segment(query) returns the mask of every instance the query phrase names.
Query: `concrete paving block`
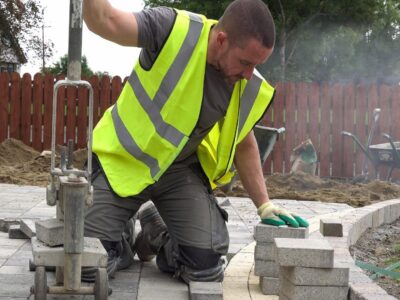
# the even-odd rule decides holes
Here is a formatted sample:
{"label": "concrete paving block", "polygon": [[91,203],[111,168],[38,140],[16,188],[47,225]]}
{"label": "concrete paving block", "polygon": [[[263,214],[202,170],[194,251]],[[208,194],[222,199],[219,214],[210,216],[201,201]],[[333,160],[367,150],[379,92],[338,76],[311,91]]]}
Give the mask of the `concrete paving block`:
{"label": "concrete paving block", "polygon": [[276,251],[277,257],[277,263],[281,266],[298,266],[320,268],[332,268],[334,259],[334,250],[328,241],[319,239],[301,239],[279,238],[275,238]]}
{"label": "concrete paving block", "polygon": [[20,225],[11,225],[10,227],[9,225],[8,236],[11,239],[29,239],[20,229]]}
{"label": "concrete paving block", "polygon": [[[50,247],[41,241],[37,237],[33,237],[31,240],[32,245],[33,261],[35,265],[44,266],[64,266],[64,247]],[[107,267],[107,253],[100,241],[96,238],[91,238],[85,237],[84,243],[84,247],[82,257],[82,266],[92,266]]]}
{"label": "concrete paving block", "polygon": [[335,263],[333,268],[317,268],[295,267],[280,267],[280,274],[288,280],[294,285],[317,286],[348,286],[349,282],[349,268],[340,266],[340,265]]}
{"label": "concrete paving block", "polygon": [[255,226],[254,235],[254,239],[258,242],[267,242],[271,243],[275,240],[273,239],[279,237],[284,238],[297,238],[301,239],[308,238],[309,234],[309,228],[296,228],[285,226],[280,226],[280,227],[259,223]]}
{"label": "concrete paving block", "polygon": [[292,300],[321,300],[319,299],[328,300],[343,300],[348,298],[349,287],[328,286],[305,286],[295,285],[290,282],[284,278],[281,278],[280,283],[280,294],[284,294],[288,298]]}
{"label": "concrete paving block", "polygon": [[189,284],[189,290],[190,300],[222,300],[223,298],[223,293],[222,284],[219,282],[203,282],[191,281]]}
{"label": "concrete paving block", "polygon": [[8,233],[9,227],[12,225],[18,225],[20,224],[20,220],[19,219],[11,218],[0,218],[0,231]]}
{"label": "concrete paving block", "polygon": [[274,261],[255,260],[254,271],[255,276],[272,277],[278,278],[279,276],[279,265]]}
{"label": "concrete paving block", "polygon": [[43,220],[35,222],[36,229],[36,233],[37,239],[52,247],[55,246],[63,245],[64,241],[64,223],[57,219],[46,219],[48,220]]}
{"label": "concrete paving block", "polygon": [[22,219],[20,224],[20,228],[23,233],[30,238],[31,238],[34,236],[36,236],[36,231],[35,222],[38,220],[30,219]]}
{"label": "concrete paving block", "polygon": [[255,260],[275,261],[276,257],[275,256],[275,244],[271,242],[272,243],[269,243],[257,242],[255,248],[254,254]]}
{"label": "concrete paving block", "polygon": [[280,285],[280,280],[279,278],[269,277],[265,277],[261,276],[259,280],[260,289],[264,295],[279,295]]}
{"label": "concrete paving block", "polygon": [[340,219],[320,219],[320,231],[323,236],[327,236],[342,237],[343,235],[343,227],[342,223]]}

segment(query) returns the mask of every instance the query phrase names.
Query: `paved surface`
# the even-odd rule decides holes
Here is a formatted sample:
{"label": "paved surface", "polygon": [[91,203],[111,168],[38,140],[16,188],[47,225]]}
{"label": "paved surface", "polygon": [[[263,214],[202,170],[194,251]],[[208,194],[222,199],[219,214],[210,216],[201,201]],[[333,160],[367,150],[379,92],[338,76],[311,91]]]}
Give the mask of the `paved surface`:
{"label": "paved surface", "polygon": [[[14,239],[8,239],[8,233],[3,232],[9,224],[15,223],[22,219],[47,219],[55,216],[55,207],[46,206],[45,195],[45,188],[0,184],[0,300],[9,299],[34,299],[30,292],[30,286],[33,285],[34,273],[29,271],[29,260],[32,256],[30,240]],[[239,275],[242,269],[247,279],[240,284],[228,280],[224,283],[224,299],[239,299],[240,292],[234,296],[225,292],[230,285],[238,290],[242,287],[246,292],[249,288],[257,289],[258,285],[254,276],[249,276],[249,272],[243,266],[252,262],[254,247],[253,230],[254,226],[259,220],[252,202],[247,198],[228,197],[229,199],[219,199],[220,204],[228,211],[229,215],[228,227],[231,241],[228,256],[230,262],[227,270]],[[147,300],[160,298],[162,299],[187,300],[189,297],[187,285],[170,276],[159,272],[154,262],[143,263],[137,260],[130,269],[117,273],[116,277],[110,280],[110,287],[114,290],[109,299],[134,299]],[[286,200],[273,200],[273,202],[281,205],[309,219],[322,215],[344,211],[349,209],[349,205],[341,204]],[[48,295],[47,299],[82,299],[82,297]],[[48,280],[50,284],[54,277],[54,273],[48,272]],[[253,296],[253,299],[267,299],[268,296],[259,296]],[[85,299],[93,299],[93,296],[86,296]],[[234,256],[240,251],[241,255]],[[226,274],[227,278],[233,274]],[[257,295],[257,290],[252,292]]]}

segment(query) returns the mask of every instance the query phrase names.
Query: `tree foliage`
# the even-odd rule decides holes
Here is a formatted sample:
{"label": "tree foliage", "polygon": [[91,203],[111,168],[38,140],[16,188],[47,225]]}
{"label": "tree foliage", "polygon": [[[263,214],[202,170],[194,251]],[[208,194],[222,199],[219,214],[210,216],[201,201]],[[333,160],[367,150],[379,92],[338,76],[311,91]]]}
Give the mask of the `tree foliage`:
{"label": "tree foliage", "polygon": [[[49,67],[44,70],[42,70],[43,73],[57,75],[67,75],[68,67],[68,56],[66,53],[64,56],[60,57],[59,61],[55,62],[53,66]],[[89,67],[87,58],[84,54],[81,59],[81,76],[84,77],[90,77],[94,75],[95,74],[90,67]],[[101,73],[99,72],[95,75],[100,75]]]}
{"label": "tree foliage", "polygon": [[43,51],[43,46],[45,50],[44,52],[45,58],[50,58],[52,55],[54,46],[52,42],[43,43],[40,30],[43,24],[43,10],[38,0],[0,0],[0,28],[3,35],[7,34],[9,38],[17,42],[21,47],[26,57],[33,60],[42,59]]}
{"label": "tree foliage", "polygon": [[[276,23],[277,40],[274,53],[265,65],[261,66],[261,72],[272,81],[285,80],[321,81],[354,80],[386,80],[390,78],[399,81],[400,67],[400,0],[310,0],[306,1],[280,0],[263,0],[269,7]],[[211,18],[218,19],[222,14],[225,8],[231,1],[171,0],[145,0],[145,5],[150,7],[163,5],[188,10],[206,15]]]}

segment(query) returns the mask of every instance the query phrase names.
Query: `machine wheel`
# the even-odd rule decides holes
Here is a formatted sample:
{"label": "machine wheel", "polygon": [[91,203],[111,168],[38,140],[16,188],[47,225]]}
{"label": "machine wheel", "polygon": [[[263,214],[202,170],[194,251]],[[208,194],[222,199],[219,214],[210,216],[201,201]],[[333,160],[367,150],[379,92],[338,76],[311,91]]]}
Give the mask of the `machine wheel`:
{"label": "machine wheel", "polygon": [[47,276],[46,271],[44,266],[36,266],[34,281],[35,286],[34,287],[34,299],[37,300],[44,300],[46,299],[47,291]]}
{"label": "machine wheel", "polygon": [[108,282],[108,276],[106,268],[98,268],[96,275],[96,277],[94,287],[95,300],[107,300],[108,298],[109,293]]}

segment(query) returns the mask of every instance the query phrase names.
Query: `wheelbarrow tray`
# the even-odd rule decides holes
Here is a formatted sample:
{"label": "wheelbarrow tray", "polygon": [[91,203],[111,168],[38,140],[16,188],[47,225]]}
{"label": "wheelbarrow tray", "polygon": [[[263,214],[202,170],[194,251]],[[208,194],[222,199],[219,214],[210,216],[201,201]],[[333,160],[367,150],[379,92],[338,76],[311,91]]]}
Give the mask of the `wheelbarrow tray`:
{"label": "wheelbarrow tray", "polygon": [[[371,145],[369,147],[369,151],[371,156],[373,160],[379,164],[381,164],[393,166],[397,168],[400,168],[400,160],[397,158],[400,157],[400,141],[396,142],[393,142],[395,149],[394,149],[390,143],[386,143]],[[397,152],[397,156],[395,152],[395,150]]]}

